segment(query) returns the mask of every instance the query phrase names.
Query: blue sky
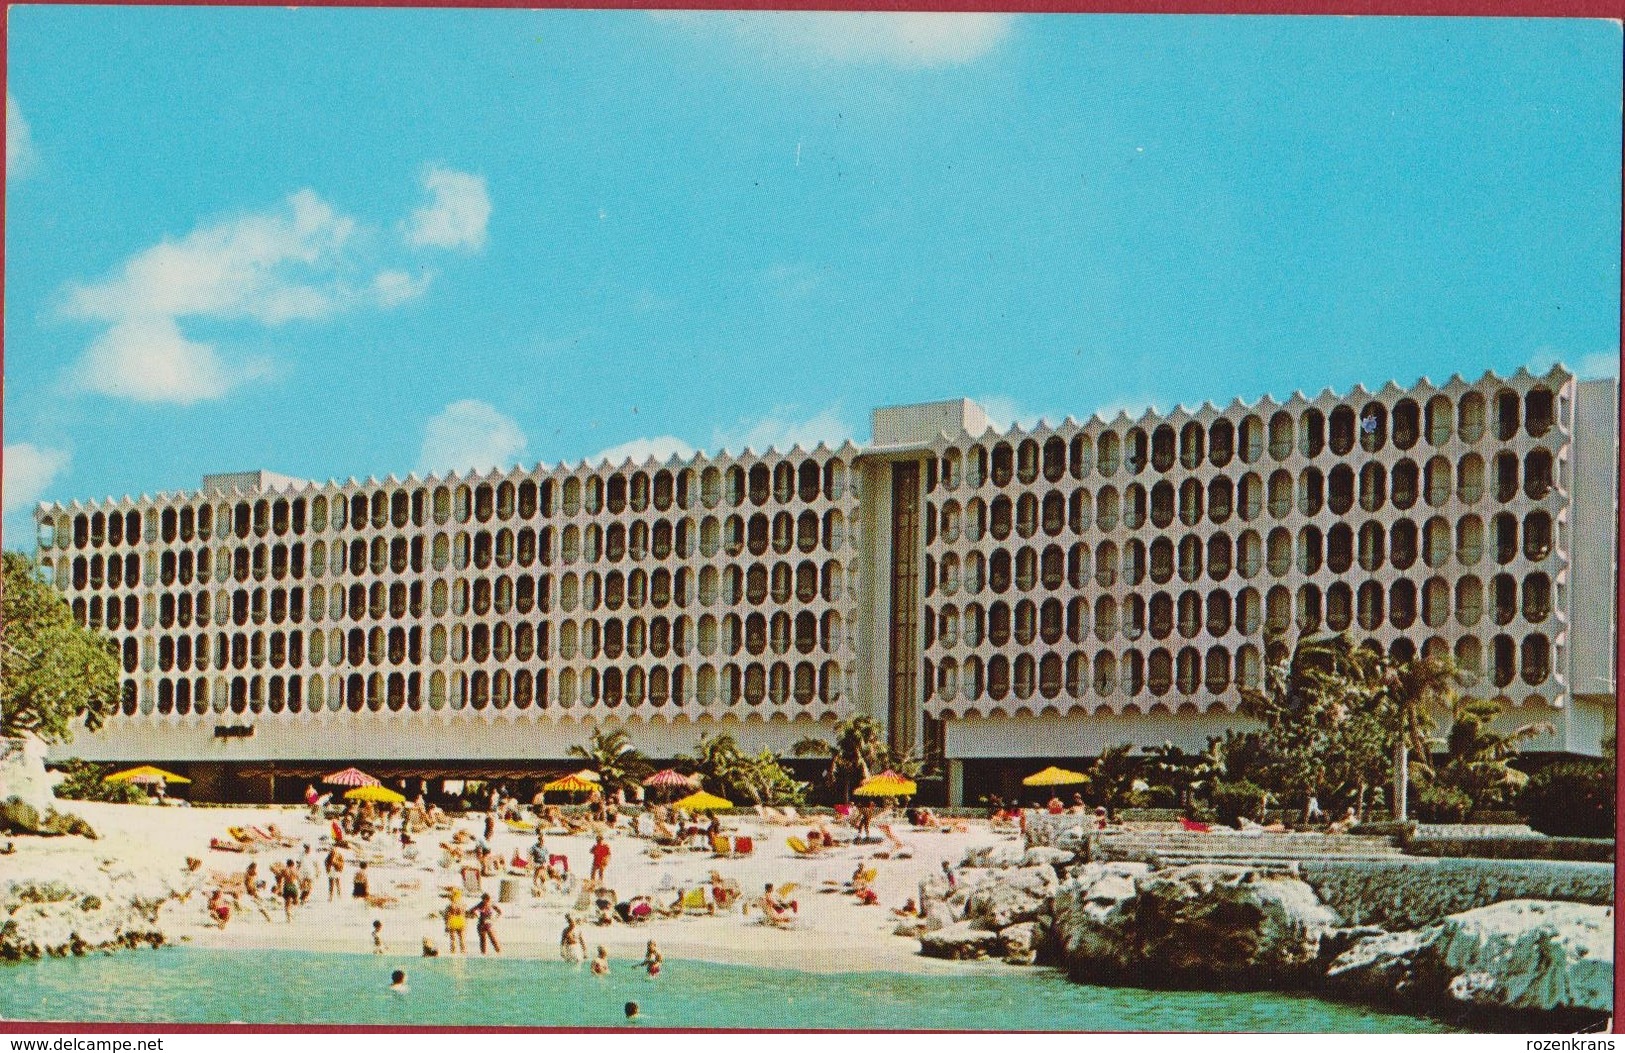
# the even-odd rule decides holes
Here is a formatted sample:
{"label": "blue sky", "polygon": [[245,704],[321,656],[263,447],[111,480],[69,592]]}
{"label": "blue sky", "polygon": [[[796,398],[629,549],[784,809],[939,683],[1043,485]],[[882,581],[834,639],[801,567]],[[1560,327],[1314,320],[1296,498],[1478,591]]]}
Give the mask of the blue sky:
{"label": "blue sky", "polygon": [[5,305],[5,545],[30,547],[32,501],[195,488],[201,473],[262,467],[311,480],[681,449],[865,439],[873,405],[969,395],[1008,421],[1316,390],[1564,361],[1590,374],[1618,370],[1621,34],[1617,23],[1525,20],[108,8],[19,6],[10,10]]}

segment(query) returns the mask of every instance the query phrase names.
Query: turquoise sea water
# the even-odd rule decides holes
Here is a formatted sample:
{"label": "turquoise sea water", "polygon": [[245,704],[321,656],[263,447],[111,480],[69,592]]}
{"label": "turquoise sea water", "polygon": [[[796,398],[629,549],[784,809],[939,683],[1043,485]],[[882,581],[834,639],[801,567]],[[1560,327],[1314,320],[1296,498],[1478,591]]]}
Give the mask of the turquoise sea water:
{"label": "turquoise sea water", "polygon": [[[0,966],[0,1015],[10,1019],[141,1022],[476,1025],[583,1027],[624,1026],[624,1002],[639,1001],[643,1027],[1159,1031],[1428,1032],[1447,1030],[1435,1022],[1302,997],[1262,993],[1159,992],[1077,985],[1050,969],[967,971],[964,975],[818,974],[669,960],[660,978],[650,980],[630,961],[617,962],[608,978],[560,962],[497,958],[431,959],[289,952],[169,948]],[[406,969],[411,991],[403,996],[387,990],[392,969]]]}

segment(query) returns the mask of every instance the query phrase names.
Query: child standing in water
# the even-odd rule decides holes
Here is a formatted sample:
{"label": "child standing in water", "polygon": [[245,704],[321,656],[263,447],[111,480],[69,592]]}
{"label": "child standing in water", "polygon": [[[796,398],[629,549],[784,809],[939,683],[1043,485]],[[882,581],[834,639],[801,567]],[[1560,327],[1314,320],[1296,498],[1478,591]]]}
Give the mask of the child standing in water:
{"label": "child standing in water", "polygon": [[649,978],[653,979],[659,976],[663,961],[663,957],[654,939],[647,942],[645,958],[639,964],[646,968]]}
{"label": "child standing in water", "polygon": [[599,945],[597,949],[597,953],[591,965],[592,975],[603,976],[608,974],[610,965],[607,947]]}

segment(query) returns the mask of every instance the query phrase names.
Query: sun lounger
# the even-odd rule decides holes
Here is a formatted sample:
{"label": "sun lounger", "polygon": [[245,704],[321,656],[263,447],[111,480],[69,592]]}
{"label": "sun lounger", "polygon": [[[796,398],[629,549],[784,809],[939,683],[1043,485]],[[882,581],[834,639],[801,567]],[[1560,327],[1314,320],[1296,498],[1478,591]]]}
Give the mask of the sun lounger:
{"label": "sun lounger", "polygon": [[800,837],[789,837],[786,844],[800,857],[809,857],[818,855],[820,850],[810,845]]}
{"label": "sun lounger", "polygon": [[683,914],[707,914],[712,913],[712,906],[707,897],[707,889],[703,886],[686,890],[683,895],[680,904]]}
{"label": "sun lounger", "polygon": [[244,853],[248,851],[248,847],[238,841],[227,841],[217,837],[210,840],[210,848],[214,850],[235,853]]}
{"label": "sun lounger", "polygon": [[753,838],[746,836],[736,836],[733,841],[733,854],[736,856],[752,855],[754,849]]}

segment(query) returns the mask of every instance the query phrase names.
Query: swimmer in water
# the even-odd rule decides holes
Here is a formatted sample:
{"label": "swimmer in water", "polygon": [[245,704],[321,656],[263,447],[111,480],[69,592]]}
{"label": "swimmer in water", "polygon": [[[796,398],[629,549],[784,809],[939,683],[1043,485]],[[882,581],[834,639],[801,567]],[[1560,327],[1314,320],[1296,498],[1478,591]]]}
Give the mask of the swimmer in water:
{"label": "swimmer in water", "polygon": [[406,973],[402,970],[396,970],[392,973],[389,991],[399,994],[405,994],[409,992]]}
{"label": "swimmer in water", "polygon": [[624,1010],[625,1016],[628,1021],[636,1020],[639,1016],[640,1010],[639,1004],[635,1001],[629,1001],[625,1003]]}
{"label": "swimmer in water", "polygon": [[663,957],[655,941],[651,940],[647,942],[645,958],[639,964],[646,968],[648,976],[652,979],[659,976],[663,961]]}
{"label": "swimmer in water", "polygon": [[592,974],[601,976],[609,973],[610,964],[607,947],[599,945],[597,949],[596,957],[592,960],[591,969]]}

